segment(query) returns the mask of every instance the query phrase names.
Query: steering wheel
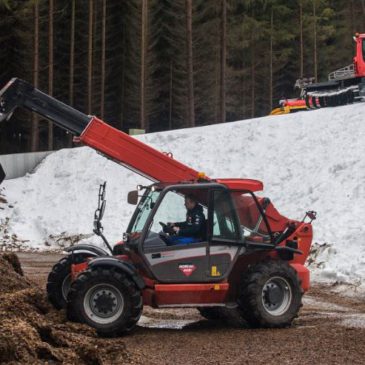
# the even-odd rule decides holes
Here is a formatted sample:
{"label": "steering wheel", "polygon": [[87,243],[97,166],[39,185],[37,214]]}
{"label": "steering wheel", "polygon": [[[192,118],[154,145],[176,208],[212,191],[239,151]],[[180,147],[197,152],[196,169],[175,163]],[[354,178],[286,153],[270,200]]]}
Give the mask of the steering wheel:
{"label": "steering wheel", "polygon": [[164,233],[166,229],[167,229],[168,225],[162,222],[159,222],[159,223],[161,226]]}
{"label": "steering wheel", "polygon": [[176,234],[171,225],[168,225],[162,222],[159,222],[160,226],[161,225],[163,232],[167,234],[172,235]]}
{"label": "steering wheel", "polygon": [[168,245],[171,245],[171,242],[169,238],[170,235],[174,235],[175,233],[171,226],[168,225],[162,222],[159,222],[162,228],[162,230],[159,234],[160,238]]}

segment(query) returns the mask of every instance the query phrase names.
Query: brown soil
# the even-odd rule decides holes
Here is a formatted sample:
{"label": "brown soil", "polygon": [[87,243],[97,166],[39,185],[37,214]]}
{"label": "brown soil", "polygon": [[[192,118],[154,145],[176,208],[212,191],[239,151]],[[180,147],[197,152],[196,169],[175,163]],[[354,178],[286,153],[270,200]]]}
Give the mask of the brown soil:
{"label": "brown soil", "polygon": [[30,287],[30,283],[22,276],[22,270],[19,261],[16,256],[17,255],[11,254],[5,254],[0,257],[0,295],[4,293],[11,293],[18,290],[28,288]]}
{"label": "brown soil", "polygon": [[[0,272],[1,276],[0,287],[0,363],[41,364],[45,363],[60,364],[110,364],[116,361],[126,362],[133,361],[126,350],[125,344],[120,340],[116,345],[111,341],[98,338],[92,329],[84,325],[67,322],[64,311],[57,311],[52,308],[46,299],[45,291],[16,273],[12,265],[0,256]],[[12,256],[12,262],[17,263],[16,259]]]}
{"label": "brown soil", "polygon": [[21,264],[17,255],[11,252],[7,253],[4,253],[1,258],[7,261],[8,261],[13,268],[15,272],[21,276],[24,276],[24,273],[22,269]]}
{"label": "brown soil", "polygon": [[331,287],[315,286],[305,297],[303,309],[291,328],[277,330],[238,328],[222,322],[204,320],[195,309],[156,310],[146,307],[137,330],[127,336],[114,339],[99,339],[93,330],[86,326],[66,321],[65,311],[57,311],[51,308],[46,299],[44,290],[47,274],[51,267],[61,257],[54,254],[19,254],[28,282],[14,272],[8,262],[0,259],[0,268],[4,265],[2,281],[7,281],[10,276],[15,276],[18,284],[25,286],[16,292],[13,285],[7,289],[0,289],[0,362],[8,363],[35,364],[39,363],[92,364],[267,364],[277,363],[286,364],[363,364],[365,357],[365,300],[357,298],[345,298],[333,293]]}

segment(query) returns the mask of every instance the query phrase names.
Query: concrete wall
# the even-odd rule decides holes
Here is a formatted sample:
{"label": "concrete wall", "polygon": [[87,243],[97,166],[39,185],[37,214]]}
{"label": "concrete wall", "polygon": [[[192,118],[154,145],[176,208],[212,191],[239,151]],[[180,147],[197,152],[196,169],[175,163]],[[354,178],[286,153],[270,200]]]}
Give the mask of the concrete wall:
{"label": "concrete wall", "polygon": [[27,173],[32,171],[46,156],[53,152],[45,151],[47,152],[23,153],[7,155],[0,155],[0,162],[6,174],[6,179],[11,179],[23,176]]}

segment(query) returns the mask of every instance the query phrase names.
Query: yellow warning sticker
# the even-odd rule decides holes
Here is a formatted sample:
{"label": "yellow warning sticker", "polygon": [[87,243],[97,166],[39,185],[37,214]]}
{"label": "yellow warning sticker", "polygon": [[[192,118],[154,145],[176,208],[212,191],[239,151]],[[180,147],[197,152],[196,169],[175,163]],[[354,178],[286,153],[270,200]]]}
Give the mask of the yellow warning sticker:
{"label": "yellow warning sticker", "polygon": [[217,266],[212,266],[211,269],[211,276],[215,277],[216,276],[221,276],[221,273],[218,271]]}

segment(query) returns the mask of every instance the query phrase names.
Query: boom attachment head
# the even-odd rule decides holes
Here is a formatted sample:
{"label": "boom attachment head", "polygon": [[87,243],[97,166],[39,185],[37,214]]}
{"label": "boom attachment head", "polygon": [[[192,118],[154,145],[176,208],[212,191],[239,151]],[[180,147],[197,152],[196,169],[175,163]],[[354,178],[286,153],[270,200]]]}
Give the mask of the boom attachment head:
{"label": "boom attachment head", "polygon": [[18,107],[23,107],[40,115],[55,123],[56,125],[73,133],[78,135],[82,133],[90,121],[91,117],[82,113],[75,109],[40,91],[27,82],[17,78],[12,78],[0,91],[0,122],[9,119],[14,111]]}
{"label": "boom attachment head", "polygon": [[0,90],[0,122],[10,119],[16,107],[23,104],[23,99],[22,101],[21,95],[23,94],[21,90],[21,86],[19,82],[19,79],[13,78]]}

